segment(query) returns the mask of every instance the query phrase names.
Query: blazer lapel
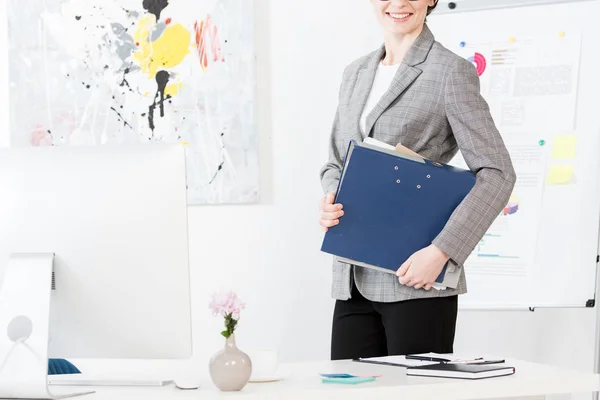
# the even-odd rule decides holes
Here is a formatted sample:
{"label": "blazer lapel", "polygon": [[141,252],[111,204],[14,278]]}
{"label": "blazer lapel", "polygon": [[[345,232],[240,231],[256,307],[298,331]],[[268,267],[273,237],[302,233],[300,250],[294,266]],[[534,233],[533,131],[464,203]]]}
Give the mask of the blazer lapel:
{"label": "blazer lapel", "polygon": [[353,119],[351,127],[352,126],[356,127],[357,131],[364,138],[360,124],[360,119],[370,93],[379,64],[385,52],[383,44],[373,55],[358,73],[356,86],[353,91],[353,98],[351,104],[353,104],[351,115]]}
{"label": "blazer lapel", "polygon": [[[423,71],[415,66],[424,62],[435,40],[433,35],[426,24],[422,31],[405,56],[398,70],[390,87],[375,106],[371,112],[367,117],[363,136],[370,136],[371,132],[376,121],[391,104],[413,83]],[[366,102],[370,90],[368,90],[364,101]],[[364,107],[363,103],[359,113],[359,117]],[[371,79],[369,89],[371,88],[374,79]]]}

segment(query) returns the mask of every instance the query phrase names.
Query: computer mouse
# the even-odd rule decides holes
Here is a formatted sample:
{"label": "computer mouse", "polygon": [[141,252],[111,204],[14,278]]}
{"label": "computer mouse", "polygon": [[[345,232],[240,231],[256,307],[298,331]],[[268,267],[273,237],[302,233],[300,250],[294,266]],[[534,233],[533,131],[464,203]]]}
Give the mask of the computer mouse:
{"label": "computer mouse", "polygon": [[178,389],[183,390],[193,390],[197,389],[201,386],[199,381],[200,380],[192,377],[185,377],[187,378],[182,378],[175,381],[174,382],[175,385]]}

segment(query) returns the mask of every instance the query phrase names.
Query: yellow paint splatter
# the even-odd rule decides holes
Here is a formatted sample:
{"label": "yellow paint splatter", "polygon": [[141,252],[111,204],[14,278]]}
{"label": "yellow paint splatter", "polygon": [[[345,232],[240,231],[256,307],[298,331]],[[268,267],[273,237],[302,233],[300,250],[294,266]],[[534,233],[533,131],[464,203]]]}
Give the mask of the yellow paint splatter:
{"label": "yellow paint splatter", "polygon": [[180,83],[171,84],[166,86],[165,91],[165,96],[167,96],[174,97],[179,91],[182,87],[183,86],[182,82],[178,82]]}
{"label": "yellow paint splatter", "polygon": [[133,35],[134,40],[138,50],[133,55],[133,59],[137,62],[140,67],[144,66],[146,60],[149,60],[152,52],[152,48],[150,45],[150,34],[156,23],[155,16],[151,14],[140,19],[136,30]]}
{"label": "yellow paint splatter", "polygon": [[134,39],[139,50],[133,54],[133,58],[137,63],[145,74],[148,74],[149,78],[154,78],[157,72],[162,69],[167,70],[176,66],[181,63],[190,52],[190,46],[191,34],[183,25],[179,24],[169,25],[163,32],[160,38],[154,41],[150,41],[150,36],[152,29],[156,24],[155,17],[151,15],[139,20],[138,28],[134,34]]}

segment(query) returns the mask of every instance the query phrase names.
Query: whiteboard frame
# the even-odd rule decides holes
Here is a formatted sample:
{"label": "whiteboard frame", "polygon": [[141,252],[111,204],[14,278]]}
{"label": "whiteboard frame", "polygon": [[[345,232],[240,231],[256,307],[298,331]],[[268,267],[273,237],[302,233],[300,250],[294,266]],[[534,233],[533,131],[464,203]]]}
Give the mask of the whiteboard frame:
{"label": "whiteboard frame", "polygon": [[[455,13],[470,12],[495,9],[512,8],[537,6],[549,4],[570,3],[578,3],[597,0],[492,0],[488,1],[480,0],[458,0],[454,1],[444,0],[440,0],[438,6],[432,14],[433,15],[451,14]],[[449,5],[449,4],[456,4],[456,8],[450,10]]]}
{"label": "whiteboard frame", "polygon": [[[596,313],[596,319],[594,351],[594,373],[600,373],[600,307],[595,303]],[[597,297],[596,295],[600,286],[600,274],[598,273],[600,266],[600,238],[599,240],[597,253],[596,272],[596,288],[595,297]],[[599,400],[599,392],[593,392],[593,400]],[[599,226],[599,237],[600,235],[600,224]],[[597,133],[600,134],[600,132]]]}

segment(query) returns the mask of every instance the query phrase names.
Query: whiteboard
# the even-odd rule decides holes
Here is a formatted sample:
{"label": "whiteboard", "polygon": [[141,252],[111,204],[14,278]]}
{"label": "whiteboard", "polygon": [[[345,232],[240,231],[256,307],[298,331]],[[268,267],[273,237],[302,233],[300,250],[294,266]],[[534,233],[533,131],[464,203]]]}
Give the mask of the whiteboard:
{"label": "whiteboard", "polygon": [[[506,210],[498,218],[466,263],[468,293],[461,297],[460,308],[586,307],[595,296],[600,217],[600,102],[600,54],[598,50],[600,2],[596,1],[574,2],[460,12],[462,1],[457,1],[456,13],[449,12],[445,3],[440,5],[445,10],[428,17],[428,24],[439,43],[471,60],[479,68],[482,94],[490,104],[491,112],[513,158],[518,177],[514,195]],[[452,163],[461,165],[460,154]]]}

